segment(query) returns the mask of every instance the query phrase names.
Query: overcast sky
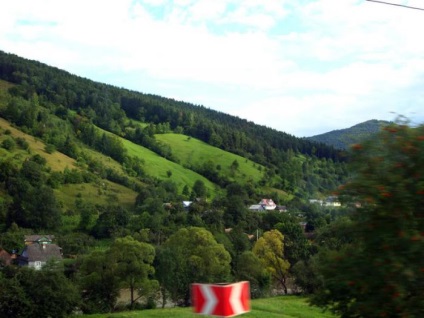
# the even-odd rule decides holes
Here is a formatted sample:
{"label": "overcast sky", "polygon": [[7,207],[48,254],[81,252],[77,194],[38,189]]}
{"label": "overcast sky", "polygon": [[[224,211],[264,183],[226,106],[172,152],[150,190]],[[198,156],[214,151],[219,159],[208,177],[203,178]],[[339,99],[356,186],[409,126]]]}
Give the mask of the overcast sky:
{"label": "overcast sky", "polygon": [[[72,0],[0,0],[0,50],[43,62],[96,81],[185,101],[241,117],[299,137],[315,135],[337,129],[347,128],[370,119],[394,120],[397,115],[404,115],[416,123],[424,123],[424,42],[421,37],[424,27],[424,11],[409,9],[360,0]],[[392,0],[396,3],[424,8],[424,0]]]}

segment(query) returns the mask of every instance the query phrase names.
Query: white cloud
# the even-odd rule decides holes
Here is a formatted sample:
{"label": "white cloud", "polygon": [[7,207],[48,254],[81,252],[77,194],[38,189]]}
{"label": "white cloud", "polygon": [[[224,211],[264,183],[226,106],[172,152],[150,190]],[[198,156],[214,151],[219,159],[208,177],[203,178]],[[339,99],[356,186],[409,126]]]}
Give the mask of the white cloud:
{"label": "white cloud", "polygon": [[193,6],[189,9],[194,21],[208,21],[211,19],[218,19],[224,15],[226,11],[227,7],[226,1],[221,1],[199,0],[193,4]]}
{"label": "white cloud", "polygon": [[[134,83],[146,83],[155,93],[180,97],[186,101],[199,103],[298,135],[305,135],[333,127],[341,128],[371,118],[388,118],[391,111],[399,112],[406,111],[418,113],[424,101],[422,90],[417,83],[422,83],[424,75],[424,44],[417,36],[416,30],[424,29],[422,12],[356,0],[333,1],[327,0],[297,2],[277,0],[213,0],[146,0],[142,1],[120,0],[106,1],[95,0],[85,1],[24,0],[4,2],[0,13],[0,49],[51,64],[85,76],[93,76],[100,81],[106,72],[111,83],[114,77],[121,85],[145,91],[146,84],[138,86]],[[132,80],[125,85],[125,76]],[[192,92],[188,87],[197,87]],[[420,3],[407,1],[411,5]]]}

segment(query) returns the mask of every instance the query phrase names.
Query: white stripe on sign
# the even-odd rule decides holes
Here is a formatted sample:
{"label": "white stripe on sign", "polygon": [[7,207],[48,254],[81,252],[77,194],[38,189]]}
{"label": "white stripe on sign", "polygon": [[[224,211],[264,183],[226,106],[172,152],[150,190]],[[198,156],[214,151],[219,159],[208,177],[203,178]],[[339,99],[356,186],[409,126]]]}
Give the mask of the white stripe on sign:
{"label": "white stripe on sign", "polygon": [[232,291],[229,300],[234,313],[235,314],[243,313],[244,311],[241,300],[242,289],[243,285],[241,283],[237,283],[232,286]]}
{"label": "white stripe on sign", "polygon": [[215,308],[218,301],[211,286],[207,285],[200,285],[203,295],[205,299],[205,303],[202,310],[200,312],[207,315],[211,315],[213,312]]}

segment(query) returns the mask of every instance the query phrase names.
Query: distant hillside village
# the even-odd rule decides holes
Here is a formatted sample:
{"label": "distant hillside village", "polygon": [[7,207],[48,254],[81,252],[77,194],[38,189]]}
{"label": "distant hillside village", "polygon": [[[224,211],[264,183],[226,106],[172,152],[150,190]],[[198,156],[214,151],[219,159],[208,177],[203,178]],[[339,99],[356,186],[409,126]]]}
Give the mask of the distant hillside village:
{"label": "distant hillside village", "polygon": [[[26,235],[23,237],[25,246],[20,254],[18,250],[12,250],[9,254],[9,252],[0,247],[0,264],[3,266],[7,266],[13,264],[21,266],[27,266],[39,270],[49,262],[62,260],[63,257],[62,250],[58,245],[53,242],[55,237],[54,235]],[[282,205],[277,205],[271,198],[264,198],[257,204],[249,205],[248,210],[252,212],[265,212],[276,211],[284,213],[288,211],[287,207]],[[310,199],[309,204],[315,204],[322,207],[341,207],[341,204],[336,196],[330,196],[322,200],[316,199]],[[309,239],[311,236],[306,226],[306,222],[299,222],[299,224]],[[193,202],[194,201],[183,201],[182,204],[185,210],[189,210]],[[251,234],[247,236],[251,239],[257,236]],[[169,208],[172,204],[168,203],[163,205]],[[231,227],[225,231],[227,232],[231,231]]]}

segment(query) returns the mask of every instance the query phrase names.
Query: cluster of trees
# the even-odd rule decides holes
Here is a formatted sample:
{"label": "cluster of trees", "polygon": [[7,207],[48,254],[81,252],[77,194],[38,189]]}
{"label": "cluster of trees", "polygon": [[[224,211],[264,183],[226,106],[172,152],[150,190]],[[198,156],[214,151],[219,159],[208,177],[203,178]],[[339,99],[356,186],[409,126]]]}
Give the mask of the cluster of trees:
{"label": "cluster of trees", "polygon": [[73,313],[77,307],[81,303],[77,287],[73,282],[66,277],[63,271],[54,264],[50,264],[40,271],[36,271],[32,269],[7,266],[0,271],[0,317],[20,317],[24,318],[39,317],[66,317]]}
{"label": "cluster of trees", "polygon": [[56,230],[60,228],[62,215],[58,202],[57,202],[52,188],[48,183],[48,175],[46,171],[46,162],[44,158],[38,155],[34,155],[30,160],[25,161],[19,170],[10,160],[0,161],[0,182],[4,183],[4,188],[12,201],[3,205],[4,209],[2,217],[8,227],[13,223],[26,228]]}
{"label": "cluster of trees", "polygon": [[[190,305],[190,284],[194,282],[207,283],[250,279],[253,296],[263,295],[275,284],[285,284],[290,264],[284,257],[284,237],[277,229],[267,232],[252,246],[246,235],[241,232],[217,238],[207,229],[196,227],[186,227],[178,230],[158,247],[144,241],[149,237],[144,233],[139,233],[136,240],[133,236],[117,237],[108,248],[102,250],[96,249],[81,255],[75,261],[63,263],[52,261],[38,271],[32,269],[12,266],[0,267],[0,314],[15,317],[51,316],[64,317],[78,309],[86,313],[109,312],[120,308],[135,309],[156,307],[160,297],[163,307],[168,300],[175,304],[185,306]],[[129,302],[123,305],[117,303],[122,288],[129,290]],[[47,291],[40,295],[40,287]],[[227,241],[219,244],[218,239]]]}

